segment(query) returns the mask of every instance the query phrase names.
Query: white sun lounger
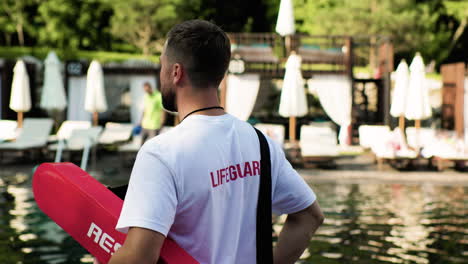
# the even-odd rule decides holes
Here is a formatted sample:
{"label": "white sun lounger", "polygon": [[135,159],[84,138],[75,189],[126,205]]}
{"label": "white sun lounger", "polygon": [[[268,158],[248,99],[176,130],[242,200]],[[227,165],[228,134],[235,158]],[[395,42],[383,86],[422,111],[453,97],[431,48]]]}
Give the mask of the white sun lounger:
{"label": "white sun lounger", "polygon": [[340,152],[341,149],[337,143],[337,136],[336,132],[331,127],[327,126],[303,125],[301,128],[299,146],[300,144],[300,149],[301,157],[304,167],[312,167],[312,164],[325,164],[327,165],[334,164],[334,160],[341,157]]}
{"label": "white sun lounger", "polygon": [[281,146],[283,146],[285,138],[285,128],[283,125],[273,124],[260,123],[255,125],[255,127],[266,135],[268,136],[276,142]]}
{"label": "white sun lounger", "polygon": [[14,142],[8,142],[0,143],[0,150],[17,150],[22,151],[27,150],[38,149],[46,147],[48,138],[50,133],[53,126],[53,120],[49,118],[25,118],[23,122],[23,126],[19,132],[18,136]]}
{"label": "white sun lounger", "polygon": [[61,125],[56,135],[51,135],[49,138],[49,142],[55,142],[59,140],[67,140],[69,139],[71,135],[73,130],[80,129],[86,129],[90,128],[92,124],[91,123],[90,121],[85,121],[65,120]]}
{"label": "white sun lounger", "polygon": [[141,135],[134,135],[132,139],[129,143],[124,144],[118,147],[118,150],[119,152],[132,153],[138,152],[142,145],[142,139]]}
{"label": "white sun lounger", "polygon": [[98,142],[99,144],[108,145],[120,143],[129,141],[131,137],[133,129],[133,125],[130,123],[119,123],[107,122],[105,126],[104,130],[100,136]]}
{"label": "white sun lounger", "polygon": [[418,159],[418,152],[408,148],[404,134],[397,126],[393,131],[387,126],[363,126],[359,128],[360,145],[367,148],[370,148],[375,157],[379,170],[383,169],[383,164],[386,162],[398,167],[407,166],[414,161]]}
{"label": "white sun lounger", "polygon": [[336,132],[331,127],[325,126],[320,126],[305,125],[301,126],[300,139],[301,154],[303,158],[312,157],[335,157],[339,156],[340,149],[337,143],[337,136]]}
{"label": "white sun lounger", "polygon": [[5,141],[14,140],[16,137],[17,122],[12,120],[0,120],[0,142]]}
{"label": "white sun lounger", "polygon": [[437,141],[436,132],[436,130],[431,128],[419,128],[419,130],[418,130],[414,127],[407,127],[406,129],[406,133],[408,144],[411,148],[418,149],[427,147]]}
{"label": "white sun lounger", "polygon": [[362,125],[358,127],[359,137],[359,142],[360,146],[365,147],[363,148],[371,149],[377,145],[381,142],[382,142],[382,137],[385,137],[390,134],[391,130],[389,126],[379,125]]}
{"label": "white sun lounger", "polygon": [[83,151],[82,156],[81,163],[80,167],[84,170],[86,170],[87,164],[89,157],[89,152],[91,148],[96,146],[100,134],[102,130],[102,127],[98,126],[85,129],[76,129],[72,131],[70,136],[68,140],[61,140],[56,144],[50,146],[49,149],[56,150],[55,162],[60,162],[62,158],[62,153],[65,151]]}

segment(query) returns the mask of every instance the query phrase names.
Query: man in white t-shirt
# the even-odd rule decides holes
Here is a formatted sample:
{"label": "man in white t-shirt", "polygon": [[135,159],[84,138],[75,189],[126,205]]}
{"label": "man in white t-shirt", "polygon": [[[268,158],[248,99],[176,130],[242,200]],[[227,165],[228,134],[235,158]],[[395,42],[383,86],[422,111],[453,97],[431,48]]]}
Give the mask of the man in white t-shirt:
{"label": "man in white t-shirt", "polygon": [[[230,43],[225,33],[216,25],[200,20],[191,20],[180,24],[171,29],[161,57],[161,71],[160,76],[163,105],[166,110],[179,113],[182,122],[173,129],[146,142],[139,152],[133,168],[124,204],[117,226],[119,231],[128,233],[125,243],[112,257],[110,263],[156,263],[165,238],[170,237],[199,262],[205,264],[243,264],[256,263],[256,213],[259,187],[260,161],[260,149],[258,137],[252,126],[224,112],[219,105],[217,89],[226,72],[230,58]],[[315,194],[288,162],[280,146],[268,139],[271,155],[272,209],[275,214],[289,214],[274,250],[274,263],[294,263],[308,245],[311,237],[323,220],[323,215],[317,203]]]}

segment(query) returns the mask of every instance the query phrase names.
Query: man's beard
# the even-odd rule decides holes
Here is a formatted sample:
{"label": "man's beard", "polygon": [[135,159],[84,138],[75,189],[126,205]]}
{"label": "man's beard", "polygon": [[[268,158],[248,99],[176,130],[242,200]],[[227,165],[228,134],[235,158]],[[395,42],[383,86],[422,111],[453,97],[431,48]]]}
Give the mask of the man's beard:
{"label": "man's beard", "polygon": [[172,88],[171,90],[170,88],[168,89],[161,89],[162,93],[161,92],[162,98],[162,104],[164,109],[168,112],[173,113],[177,113],[178,111],[178,109],[176,103],[176,95]]}

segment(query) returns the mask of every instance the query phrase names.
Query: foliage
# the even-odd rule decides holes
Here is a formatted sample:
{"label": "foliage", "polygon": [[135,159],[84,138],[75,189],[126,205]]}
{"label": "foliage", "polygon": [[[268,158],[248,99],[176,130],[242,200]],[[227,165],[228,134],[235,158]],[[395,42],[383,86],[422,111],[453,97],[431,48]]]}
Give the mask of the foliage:
{"label": "foliage", "polygon": [[416,51],[421,51],[424,57],[441,61],[450,53],[451,49],[447,48],[453,39],[456,29],[454,20],[466,20],[468,10],[466,1],[453,1],[431,0],[427,1],[409,0],[362,0],[358,1],[348,0],[295,0],[296,21],[300,31],[312,34],[363,35],[375,34],[391,36],[394,44],[396,53],[408,58],[412,57]]}
{"label": "foliage", "polygon": [[111,0],[113,11],[114,13],[111,19],[112,29],[112,34],[117,37],[122,39],[134,45],[140,49],[145,56],[155,51],[161,51],[163,44],[163,40],[166,33],[174,23],[178,21],[175,9],[176,0],[135,0],[131,1],[125,0]]}
{"label": "foliage", "polygon": [[99,0],[86,0],[80,1],[58,0],[50,0],[46,1],[42,1],[38,8],[39,14],[35,21],[40,25],[37,30],[39,44],[46,45],[64,50],[91,49],[99,50],[102,49],[109,49],[111,46],[111,37],[109,20],[112,14],[112,8]]}
{"label": "foliage", "polygon": [[[159,62],[159,56],[154,55],[150,56],[141,55],[141,54],[118,52],[95,51],[77,50],[71,51],[57,50],[57,54],[61,59],[66,60],[77,60],[81,59],[90,60],[96,59],[102,63],[111,62],[119,62],[132,59],[143,60],[148,60],[156,63]],[[44,60],[51,49],[48,47],[4,47],[0,46],[0,58],[11,59],[15,59],[23,56],[30,55],[42,60]]]}
{"label": "foliage", "polygon": [[452,1],[447,0],[443,2],[448,14],[452,16],[458,20],[459,24],[454,34],[453,41],[452,39],[451,48],[452,46],[452,49],[456,42],[462,35],[466,28],[468,24],[468,1],[464,0]]}
{"label": "foliage", "polygon": [[[16,32],[15,26],[14,24],[6,13],[5,10],[6,9],[0,8],[0,29],[1,27],[3,34],[4,39],[5,37],[5,42],[9,45],[11,45],[11,42],[12,34]],[[2,2],[4,1],[2,0],[1,0]]]}
{"label": "foliage", "polygon": [[[0,0],[0,46],[29,46],[50,47],[69,57],[75,57],[83,50],[117,51],[128,53],[142,53],[146,55],[160,52],[167,32],[175,23],[185,20],[199,18],[215,22],[228,32],[274,32],[280,0],[248,0],[228,1],[206,0],[83,0],[79,1],[59,0]],[[467,43],[468,1],[463,0],[308,0],[294,0],[297,31],[317,35],[342,34],[355,36],[374,34],[392,36],[397,59],[402,58],[410,59],[419,50],[427,61],[434,59],[439,63],[448,58],[466,60],[461,54],[465,54],[463,44]]]}
{"label": "foliage", "polygon": [[23,46],[25,43],[25,28],[27,28],[31,25],[29,24],[30,18],[27,12],[27,8],[33,4],[35,0],[0,0],[0,26],[3,32],[7,42],[11,42],[11,34],[15,32],[17,33],[18,41],[19,45]]}
{"label": "foliage", "polygon": [[466,21],[468,17],[468,1],[462,0],[446,0],[443,2],[448,13],[452,15],[461,21],[464,20]]}
{"label": "foliage", "polygon": [[177,4],[177,12],[179,16],[185,19],[192,19],[199,18],[214,22],[228,32],[273,32],[274,30],[280,0],[248,0],[226,1],[204,0],[186,0]]}

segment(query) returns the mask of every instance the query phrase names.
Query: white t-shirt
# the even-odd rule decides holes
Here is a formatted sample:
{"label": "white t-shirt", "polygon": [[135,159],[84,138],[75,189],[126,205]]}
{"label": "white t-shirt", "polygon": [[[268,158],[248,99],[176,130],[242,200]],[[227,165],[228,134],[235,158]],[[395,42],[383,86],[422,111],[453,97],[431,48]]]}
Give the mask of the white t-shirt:
{"label": "white t-shirt", "polygon": [[[258,137],[252,126],[228,114],[220,116],[191,115],[175,128],[146,142],[139,152],[133,168],[124,204],[117,226],[117,230],[126,233],[129,227],[140,227],[153,230],[171,238],[202,264],[243,264],[256,263],[256,214],[259,185],[260,159],[260,147]],[[317,198],[314,193],[287,161],[281,147],[267,137],[271,153],[272,183],[272,209],[275,214],[287,214],[297,212],[310,206]]]}

